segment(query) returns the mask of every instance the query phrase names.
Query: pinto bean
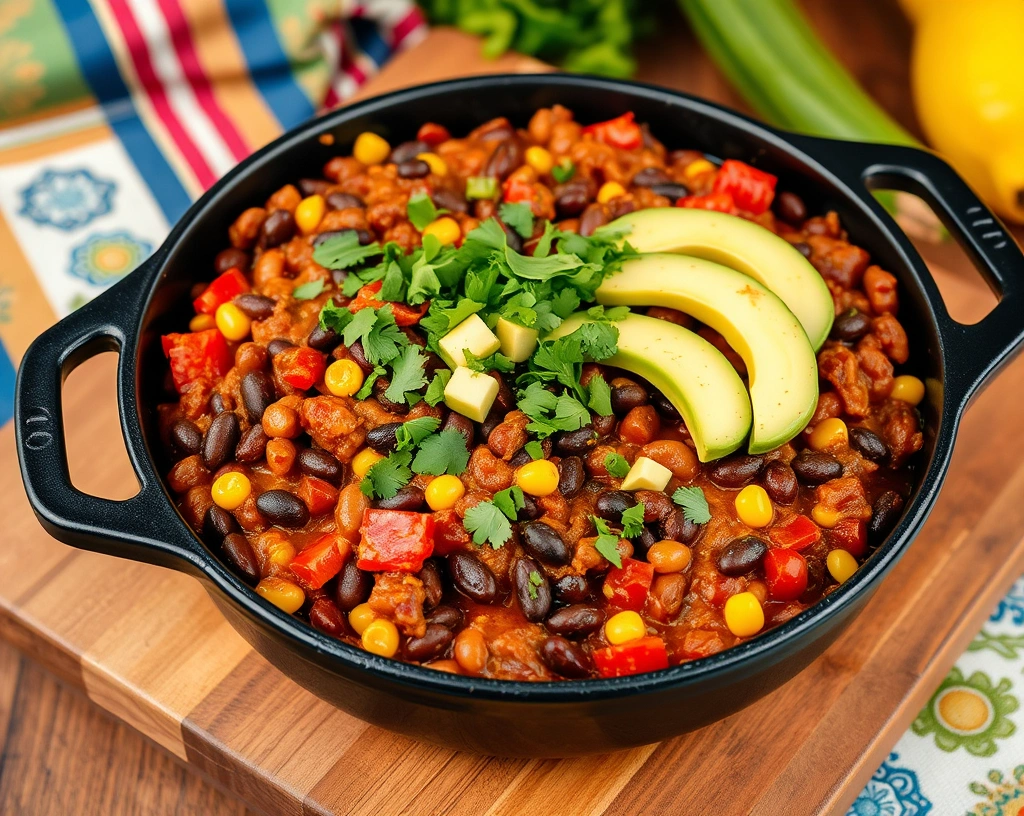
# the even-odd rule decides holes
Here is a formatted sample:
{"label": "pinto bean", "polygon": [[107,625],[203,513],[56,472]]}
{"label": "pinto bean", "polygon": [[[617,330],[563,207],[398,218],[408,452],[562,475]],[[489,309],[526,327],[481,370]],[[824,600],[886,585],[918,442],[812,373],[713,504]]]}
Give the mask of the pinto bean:
{"label": "pinto bean", "polygon": [[579,646],[557,635],[547,638],[541,645],[539,654],[545,665],[558,674],[568,678],[582,678],[588,676],[590,672],[590,659],[586,652]]}
{"label": "pinto bean", "polygon": [[527,557],[521,557],[513,564],[512,575],[512,582],[520,608],[526,618],[532,622],[538,622],[546,618],[550,610],[552,599],[550,583],[547,577],[534,561]]}
{"label": "pinto bean", "polygon": [[498,586],[494,575],[488,566],[475,555],[467,552],[457,551],[448,555],[448,567],[452,581],[458,591],[478,603],[489,604],[495,600],[498,594]]}
{"label": "pinto bean", "polygon": [[535,521],[523,525],[521,529],[522,543],[527,551],[544,563],[555,565],[567,565],[572,559],[571,550],[556,530],[545,522]]}
{"label": "pinto bean", "polygon": [[716,565],[721,573],[728,576],[740,576],[748,573],[755,569],[762,561],[768,550],[767,546],[762,540],[752,536],[745,536],[734,540],[724,547],[718,554],[716,558]]}

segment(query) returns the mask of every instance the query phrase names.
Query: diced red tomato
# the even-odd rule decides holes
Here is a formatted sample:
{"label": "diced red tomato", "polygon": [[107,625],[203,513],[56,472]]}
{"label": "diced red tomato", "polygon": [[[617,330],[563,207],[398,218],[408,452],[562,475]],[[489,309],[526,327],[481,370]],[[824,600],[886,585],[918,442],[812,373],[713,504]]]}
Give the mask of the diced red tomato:
{"label": "diced red tomato", "polygon": [[654,568],[648,563],[625,557],[622,568],[612,567],[607,573],[602,590],[611,605],[624,609],[639,611],[643,609],[653,580]]}
{"label": "diced red tomato", "polygon": [[502,184],[503,196],[503,200],[510,203],[530,203],[533,199],[535,191],[532,183],[518,176],[511,176]]}
{"label": "diced red tomato", "polygon": [[233,365],[233,357],[223,336],[216,328],[199,332],[185,333],[175,333],[163,336],[161,340],[164,354],[168,358],[175,386],[179,393],[184,393],[192,383],[199,379],[216,380],[227,373]]}
{"label": "diced red tomato", "polygon": [[324,354],[308,347],[292,347],[282,351],[273,358],[273,365],[275,370],[284,382],[300,390],[308,390],[323,377],[325,369],[325,358]]}
{"label": "diced red tomato", "polygon": [[350,550],[350,545],[345,539],[336,533],[326,533],[303,550],[291,561],[290,568],[293,574],[309,589],[319,589],[329,580],[339,573]]}
{"label": "diced red tomato", "polygon": [[782,525],[776,526],[769,531],[769,538],[772,544],[778,547],[799,551],[803,550],[820,540],[821,530],[812,520],[803,515],[798,515]]}
{"label": "diced red tomato", "polygon": [[727,193],[712,193],[700,196],[694,195],[681,197],[676,201],[676,206],[686,208],[701,209],[729,213],[734,210],[735,204],[731,195]]}
{"label": "diced red tomato", "polygon": [[808,580],[807,563],[803,556],[792,549],[770,549],[763,560],[763,568],[767,586],[773,600],[786,601],[797,600],[807,588]]}
{"label": "diced red tomato", "polygon": [[321,479],[303,474],[298,486],[297,495],[307,506],[311,515],[318,515],[333,510],[337,502],[339,491],[331,484]]}
{"label": "diced red tomato", "polygon": [[470,548],[471,538],[462,521],[454,509],[436,511],[434,517],[435,521],[434,550],[436,555],[447,555],[453,552]]}
{"label": "diced red tomato", "polygon": [[213,280],[200,296],[193,301],[194,308],[197,313],[213,315],[219,306],[232,300],[235,296],[250,291],[248,282],[244,275],[237,269],[230,269]]}
{"label": "diced red tomato", "polygon": [[584,127],[582,133],[591,133],[597,140],[614,147],[628,150],[638,148],[642,145],[643,138],[640,126],[635,123],[633,112],[627,112],[616,118]]}
{"label": "diced red tomato", "polygon": [[428,122],[420,127],[417,134],[417,140],[425,143],[431,146],[435,146],[451,138],[449,131],[443,126],[436,123]]}
{"label": "diced red tomato", "polygon": [[731,195],[737,207],[754,214],[761,214],[769,208],[774,198],[777,177],[737,160],[726,160],[719,170],[714,182],[713,193],[726,193]]}
{"label": "diced red tomato", "polygon": [[424,560],[432,555],[434,547],[435,523],[432,515],[406,511],[379,509],[367,509],[364,513],[357,566],[361,569],[371,571],[395,571],[418,572],[422,567]]}
{"label": "diced red tomato", "polygon": [[410,326],[416,324],[426,313],[429,307],[429,301],[417,306],[411,306],[403,303],[379,300],[376,296],[380,291],[383,284],[381,280],[361,287],[355,298],[348,304],[348,308],[351,312],[355,313],[365,308],[380,309],[386,304],[390,306],[397,326]]}
{"label": "diced red tomato", "polygon": [[608,647],[593,651],[593,661],[601,677],[618,677],[638,674],[668,668],[669,663],[665,644],[660,637],[648,636],[616,646]]}
{"label": "diced red tomato", "polygon": [[855,557],[860,558],[867,552],[867,531],[865,522],[859,519],[851,518],[840,519],[828,534],[828,539],[831,545],[845,550]]}

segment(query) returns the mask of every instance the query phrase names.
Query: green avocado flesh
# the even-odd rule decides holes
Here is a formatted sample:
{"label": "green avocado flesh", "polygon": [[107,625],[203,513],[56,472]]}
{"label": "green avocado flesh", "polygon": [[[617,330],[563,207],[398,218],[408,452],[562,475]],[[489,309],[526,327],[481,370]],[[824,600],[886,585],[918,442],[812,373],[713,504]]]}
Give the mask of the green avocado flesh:
{"label": "green avocado flesh", "polygon": [[[596,300],[603,305],[662,306],[685,312],[719,332],[744,361],[747,368],[753,414],[753,424],[748,451],[762,454],[792,439],[806,426],[816,406],[818,393],[818,373],[815,354],[799,321],[780,299],[759,282],[731,268],[703,259],[671,254],[648,254],[626,261],[620,271],[607,277],[597,290]],[[670,335],[662,329],[662,345],[671,346]]]}
{"label": "green avocado flesh", "polygon": [[[752,420],[750,401],[743,382],[723,354],[701,337],[679,325],[633,313],[614,323],[619,332],[617,353],[601,363],[622,368],[643,377],[664,394],[680,413],[694,442],[699,459],[704,462],[722,457],[740,448],[748,435]],[[553,339],[570,333],[591,318],[581,313],[568,317],[547,339]]]}
{"label": "green avocado flesh", "polygon": [[827,338],[834,318],[834,303],[825,282],[812,265],[789,243],[768,229],[739,217],[719,212],[682,208],[651,208],[636,211],[621,217],[603,229],[610,230],[627,230],[624,240],[640,253],[679,253],[702,258],[730,267],[759,281],[781,299],[801,323],[813,348],[818,350]]}

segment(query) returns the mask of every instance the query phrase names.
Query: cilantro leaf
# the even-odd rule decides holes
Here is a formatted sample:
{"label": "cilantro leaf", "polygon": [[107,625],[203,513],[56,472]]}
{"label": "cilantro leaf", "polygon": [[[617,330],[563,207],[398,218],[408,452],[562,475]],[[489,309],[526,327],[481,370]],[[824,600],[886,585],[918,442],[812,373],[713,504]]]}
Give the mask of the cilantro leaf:
{"label": "cilantro leaf", "polygon": [[546,280],[550,278],[582,267],[584,263],[577,255],[562,253],[540,257],[522,255],[506,247],[506,262],[511,271],[518,277],[530,280]]}
{"label": "cilantro leaf", "polygon": [[627,538],[635,538],[641,535],[644,530],[644,518],[645,508],[643,502],[639,502],[638,504],[622,512],[621,517],[621,521],[623,529],[622,535]]}
{"label": "cilantro leaf", "polygon": [[372,329],[376,322],[377,318],[377,314],[371,308],[364,308],[355,313],[344,329],[343,334],[343,342],[348,348],[362,339]]}
{"label": "cilantro leaf", "polygon": [[459,475],[466,469],[470,456],[464,436],[456,430],[448,429],[427,437],[420,443],[419,450],[412,464],[413,471],[420,474],[439,475],[446,474]]}
{"label": "cilantro leaf", "polygon": [[613,414],[610,400],[611,394],[610,386],[601,374],[595,374],[589,381],[587,387],[589,395],[588,407],[600,416],[609,416]]}
{"label": "cilantro leaf", "polygon": [[599,535],[594,544],[595,550],[616,567],[621,568],[622,564],[621,557],[618,551],[617,546],[619,538],[612,533],[606,521],[596,516],[591,516],[591,519]]}
{"label": "cilantro leaf", "polygon": [[447,370],[439,370],[435,374],[428,387],[424,399],[428,405],[435,406],[444,400],[444,390],[451,376],[451,372]]}
{"label": "cilantro leaf", "polygon": [[563,319],[574,313],[580,304],[580,299],[577,293],[571,288],[566,288],[559,291],[551,300],[551,310],[559,317]]}
{"label": "cilantro leaf", "polygon": [[515,521],[517,517],[518,510],[522,509],[525,503],[524,492],[517,485],[495,493],[492,500],[495,506],[503,512],[510,520]]}
{"label": "cilantro leaf", "polygon": [[564,159],[551,168],[551,174],[555,181],[561,184],[566,182],[572,178],[575,173],[576,168],[572,161],[567,159]]}
{"label": "cilantro leaf", "polygon": [[469,316],[481,310],[487,304],[464,298],[455,303],[451,301],[433,300],[426,317],[421,320],[420,325],[427,331],[440,337],[446,334]]}
{"label": "cilantro leaf", "polygon": [[499,205],[499,216],[504,223],[525,239],[529,239],[533,235],[534,218],[530,205],[523,203],[506,203]]}
{"label": "cilantro leaf", "polygon": [[333,300],[329,299],[323,306],[321,310],[319,321],[320,326],[325,329],[331,328],[340,335],[353,319],[354,315],[346,306],[338,306]]}
{"label": "cilantro leaf", "polygon": [[539,441],[535,440],[531,440],[524,445],[525,449],[530,456],[534,460],[540,459],[544,457],[543,447]]}
{"label": "cilantro leaf", "polygon": [[371,395],[375,381],[387,372],[382,366],[376,366],[372,372],[366,377],[362,386],[354,396],[355,399],[360,400],[366,399]]}
{"label": "cilantro leaf", "polygon": [[398,358],[393,363],[391,382],[384,395],[387,400],[401,404],[406,402],[406,392],[418,392],[427,383],[425,373],[425,358],[417,345],[409,344],[403,350]]}
{"label": "cilantro leaf", "polygon": [[602,305],[598,305],[589,308],[587,311],[588,316],[595,319],[615,322],[625,319],[630,312],[629,306],[606,307]]}
{"label": "cilantro leaf", "polygon": [[701,488],[696,486],[679,487],[672,496],[673,501],[683,509],[684,517],[693,523],[702,524],[710,521],[711,515],[708,504]]}
{"label": "cilantro leaf", "polygon": [[440,426],[440,420],[434,417],[425,416],[403,422],[396,430],[397,450],[402,451],[408,450],[417,446]]}
{"label": "cilantro leaf", "polygon": [[555,410],[554,424],[561,430],[566,431],[578,430],[591,421],[591,417],[585,406],[573,397],[568,395],[562,395],[557,398],[557,404]]}
{"label": "cilantro leaf", "polygon": [[583,323],[573,334],[580,332],[581,349],[586,357],[593,360],[602,360],[612,356],[617,353],[618,329],[609,323],[601,322]]}
{"label": "cilantro leaf", "polygon": [[628,462],[622,455],[613,452],[606,455],[603,463],[608,473],[613,476],[620,479],[625,477],[630,469]]}
{"label": "cilantro leaf", "polygon": [[407,216],[409,220],[417,230],[421,231],[441,214],[448,212],[447,210],[438,210],[428,194],[420,192],[410,197],[407,206]]}
{"label": "cilantro leaf", "polygon": [[412,473],[409,467],[411,455],[408,451],[394,453],[372,465],[367,472],[360,484],[360,490],[367,496],[371,498],[386,499],[392,498],[412,479]]}
{"label": "cilantro leaf", "polygon": [[543,578],[539,572],[534,570],[529,573],[528,583],[527,587],[530,598],[536,600],[538,596],[538,588],[543,585]]}
{"label": "cilantro leaf", "polygon": [[516,406],[531,419],[541,418],[547,413],[555,409],[557,402],[557,397],[549,391],[539,382],[534,382],[529,384],[521,394]]}
{"label": "cilantro leaf", "polygon": [[501,510],[489,501],[482,501],[467,511],[463,520],[465,528],[473,534],[473,542],[479,546],[488,541],[494,549],[500,548],[511,538],[512,530],[509,520]]}
{"label": "cilantro leaf", "polygon": [[[372,327],[362,338],[363,347],[367,360],[373,364],[388,363],[400,354],[400,350],[409,344],[409,340],[397,325],[390,306],[386,306],[377,311],[375,321]],[[363,309],[357,315],[370,309]]]}
{"label": "cilantro leaf", "polygon": [[293,298],[297,300],[308,300],[316,297],[323,291],[325,284],[325,279],[317,279],[300,285],[294,288],[292,294]]}
{"label": "cilantro leaf", "polygon": [[374,242],[364,246],[360,245],[358,233],[354,230],[345,230],[324,239],[314,247],[313,256],[314,261],[328,269],[344,269],[361,263],[368,258],[382,254],[383,250],[379,243]]}
{"label": "cilantro leaf", "polygon": [[406,283],[400,265],[395,261],[391,261],[386,266],[386,271],[382,280],[382,286],[376,298],[382,301],[400,302],[404,301],[405,297]]}

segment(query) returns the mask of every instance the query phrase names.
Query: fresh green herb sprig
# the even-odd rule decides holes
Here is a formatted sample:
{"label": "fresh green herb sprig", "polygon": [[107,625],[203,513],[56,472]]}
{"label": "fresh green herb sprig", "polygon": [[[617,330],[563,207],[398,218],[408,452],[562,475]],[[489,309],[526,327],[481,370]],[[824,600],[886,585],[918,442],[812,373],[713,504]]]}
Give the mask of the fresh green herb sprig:
{"label": "fresh green herb sprig", "polygon": [[511,537],[511,522],[516,520],[518,510],[524,506],[525,498],[521,489],[517,485],[494,494],[492,501],[482,501],[467,511],[463,521],[467,530],[473,534],[472,541],[479,546],[488,543],[495,549],[502,547]]}
{"label": "fresh green herb sprig", "polygon": [[707,523],[711,518],[709,506],[701,488],[696,486],[685,486],[677,488],[672,497],[673,501],[683,509],[684,516],[687,520],[697,524]]}
{"label": "fresh green herb sprig", "polygon": [[598,553],[615,566],[621,568],[622,564],[621,557],[618,551],[617,546],[620,537],[614,534],[605,520],[597,516],[591,516],[591,519],[598,533],[594,546]]}

